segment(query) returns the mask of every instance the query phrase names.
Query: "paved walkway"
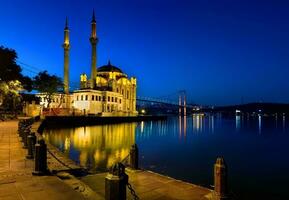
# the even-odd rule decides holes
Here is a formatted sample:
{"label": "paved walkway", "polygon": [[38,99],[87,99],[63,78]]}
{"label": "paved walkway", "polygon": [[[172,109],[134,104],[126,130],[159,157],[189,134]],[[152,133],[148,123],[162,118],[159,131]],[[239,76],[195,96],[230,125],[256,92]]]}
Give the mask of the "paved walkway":
{"label": "paved walkway", "polygon": [[[163,176],[152,172],[137,170],[139,171],[130,170],[126,170],[126,172],[129,176],[129,182],[132,186],[138,196],[142,200],[205,200],[212,199],[212,191],[206,188],[173,179],[169,177]],[[104,198],[104,180],[107,173],[102,173],[100,174],[91,175],[84,177],[80,179],[98,194]],[[132,197],[129,190],[127,188],[128,199],[132,199]]]}
{"label": "paved walkway", "polygon": [[19,140],[17,133],[18,121],[8,121],[6,122],[0,122],[0,200],[4,199],[7,200],[57,200],[61,200],[70,199],[68,200],[84,199],[82,195],[74,190],[73,188],[63,182],[62,180],[55,176],[43,176],[39,177],[35,176],[32,176],[31,172],[33,171],[33,161],[25,159],[26,154],[26,150],[22,148],[22,144]]}

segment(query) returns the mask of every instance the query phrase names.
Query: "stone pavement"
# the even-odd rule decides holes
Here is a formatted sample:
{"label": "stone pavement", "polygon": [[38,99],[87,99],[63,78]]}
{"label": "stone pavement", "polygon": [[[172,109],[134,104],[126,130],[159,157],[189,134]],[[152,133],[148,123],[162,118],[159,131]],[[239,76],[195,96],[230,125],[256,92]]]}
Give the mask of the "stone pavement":
{"label": "stone pavement", "polygon": [[38,177],[31,174],[33,170],[33,160],[29,160],[25,159],[26,154],[27,150],[22,148],[22,144],[19,140],[17,133],[18,121],[13,121],[0,122],[0,200],[4,199],[11,200],[39,200],[37,199],[46,200],[61,200],[70,199],[68,200],[84,199],[84,197],[67,184],[65,183],[59,178],[55,176],[42,176]]}
{"label": "stone pavement", "polygon": [[[212,191],[206,188],[195,185],[177,180],[158,174],[148,171],[137,170],[137,171],[128,169],[126,172],[129,176],[129,182],[132,186],[138,196],[142,200],[189,200],[205,200],[212,199]],[[99,195],[104,197],[104,180],[107,173],[103,173],[99,174],[91,175],[84,177],[82,177],[81,180],[93,189]],[[127,188],[128,199],[133,199],[128,189]]]}

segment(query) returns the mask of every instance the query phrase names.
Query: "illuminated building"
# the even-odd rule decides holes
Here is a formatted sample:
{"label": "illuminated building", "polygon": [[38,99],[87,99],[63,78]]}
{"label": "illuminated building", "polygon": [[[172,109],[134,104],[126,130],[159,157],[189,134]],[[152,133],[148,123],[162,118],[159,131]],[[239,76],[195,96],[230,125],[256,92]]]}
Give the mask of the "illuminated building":
{"label": "illuminated building", "polygon": [[[64,51],[64,94],[55,94],[50,107],[53,108],[61,108],[67,111],[66,114],[89,114],[105,116],[121,116],[128,115],[126,116],[137,115],[136,106],[136,90],[137,84],[136,78],[132,77],[130,78],[119,68],[112,65],[108,60],[108,64],[97,68],[97,45],[99,40],[97,36],[96,27],[96,22],[94,12],[91,23],[91,34],[89,39],[92,47],[91,62],[91,69],[90,80],[86,74],[80,74],[80,89],[69,93],[69,50],[70,46],[69,35],[69,30],[67,20],[66,21],[64,32],[64,41],[63,45]],[[47,105],[47,104],[42,97],[42,105]],[[41,94],[39,94],[40,98]]]}

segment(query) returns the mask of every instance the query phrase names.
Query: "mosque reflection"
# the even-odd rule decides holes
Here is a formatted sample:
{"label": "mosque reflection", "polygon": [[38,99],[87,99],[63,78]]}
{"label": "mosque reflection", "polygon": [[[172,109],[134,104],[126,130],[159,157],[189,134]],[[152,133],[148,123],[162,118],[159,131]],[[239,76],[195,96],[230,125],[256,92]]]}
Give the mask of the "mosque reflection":
{"label": "mosque reflection", "polygon": [[115,163],[120,161],[124,159],[129,153],[131,145],[135,143],[135,137],[136,123],[128,123],[126,124],[119,124],[109,125],[93,126],[59,129],[53,129],[47,130],[44,134],[45,139],[65,153],[69,157],[78,162],[81,166],[85,166],[93,171],[105,171]]}

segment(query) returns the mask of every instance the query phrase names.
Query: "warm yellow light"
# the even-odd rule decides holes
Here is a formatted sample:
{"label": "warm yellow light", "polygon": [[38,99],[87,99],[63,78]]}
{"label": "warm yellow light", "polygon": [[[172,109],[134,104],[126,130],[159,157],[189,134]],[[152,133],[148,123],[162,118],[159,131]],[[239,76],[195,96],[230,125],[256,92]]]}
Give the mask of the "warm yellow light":
{"label": "warm yellow light", "polygon": [[141,112],[143,114],[147,113],[146,112],[145,109],[142,109]]}

